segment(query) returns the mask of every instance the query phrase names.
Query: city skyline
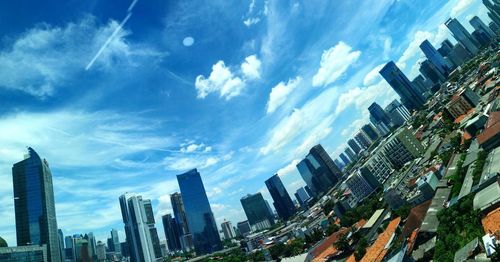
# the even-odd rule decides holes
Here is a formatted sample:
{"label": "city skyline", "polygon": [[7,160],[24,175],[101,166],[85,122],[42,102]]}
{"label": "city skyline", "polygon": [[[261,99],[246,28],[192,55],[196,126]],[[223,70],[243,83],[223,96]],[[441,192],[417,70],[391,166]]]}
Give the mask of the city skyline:
{"label": "city skyline", "polygon": [[[20,92],[20,112],[2,111],[0,126],[6,137],[0,140],[7,147],[1,148],[2,164],[9,168],[22,154],[22,146],[31,145],[52,162],[58,221],[65,235],[93,231],[101,241],[111,228],[122,229],[116,198],[126,192],[135,192],[151,199],[159,233],[161,216],[171,212],[169,195],[179,190],[174,179],[176,175],[195,167],[199,167],[219,227],[224,218],[235,224],[246,219],[238,200],[246,194],[260,192],[270,201],[269,193],[264,188],[264,180],[277,172],[290,193],[305,185],[295,167],[296,161],[306,156],[309,148],[321,142],[333,159],[345,149],[347,139],[368,121],[367,107],[375,100],[384,107],[396,97],[385,82],[377,75],[369,74],[378,65],[366,62],[372,55],[359,39],[327,38],[321,44],[316,50],[309,49],[310,65],[314,72],[288,71],[279,79],[271,79],[262,68],[272,68],[274,58],[265,51],[249,51],[237,55],[242,57],[240,62],[223,57],[211,57],[191,76],[182,72],[168,71],[168,75],[191,92],[192,103],[201,104],[195,110],[202,110],[208,104],[219,104],[220,108],[251,99],[253,108],[261,107],[258,117],[244,112],[242,119],[230,125],[244,126],[260,118],[254,130],[263,140],[247,135],[242,136],[240,130],[232,129],[223,136],[210,134],[207,138],[196,132],[188,132],[188,138],[177,134],[167,138],[152,131],[156,127],[167,133],[163,128],[166,122],[179,120],[150,115],[132,105],[130,109],[97,106],[80,110],[60,104],[57,88],[16,90],[9,86],[1,91],[10,94]],[[422,55],[417,45],[425,39],[405,39],[413,27],[437,33],[453,9],[463,25],[470,29],[466,16],[477,14],[473,3],[460,10],[451,7],[457,1],[451,1],[442,6],[431,5],[425,9],[426,21],[436,21],[428,28],[408,25],[400,37],[389,38],[399,46],[391,47],[388,56],[399,64],[407,63],[402,70],[412,80],[412,66]],[[233,79],[241,79],[248,88],[226,94],[217,93],[201,87],[214,84],[209,82],[212,65],[221,70],[229,68],[233,70]],[[317,112],[319,104],[325,99],[337,101],[333,107],[318,113],[322,118],[332,112],[338,112],[335,118],[326,118],[313,123],[316,127],[300,136],[290,130],[281,137],[286,127],[296,128],[297,123]],[[66,18],[51,25],[65,29],[63,33],[72,34],[68,21],[89,27],[101,25],[103,30],[109,30],[114,24],[105,25],[108,18],[98,17],[99,22]],[[328,61],[328,54],[345,55],[350,68],[320,67],[320,60]],[[256,101],[251,86],[255,84],[262,80],[270,94],[270,101]],[[11,246],[15,242],[12,215],[6,215],[10,224],[0,226],[0,231]],[[92,215],[85,215],[85,220],[90,220],[84,228],[78,228],[76,217],[98,205],[103,207]],[[382,5],[374,20],[381,21],[389,11],[396,12],[399,4]],[[43,132],[50,138],[64,138],[61,145],[36,141],[38,132]],[[143,36],[131,17],[131,25],[124,28],[140,35],[131,37],[129,44],[138,43]],[[9,182],[0,188],[2,195],[11,196],[11,178],[2,171],[1,178]],[[1,210],[3,215],[13,211],[12,197],[2,197],[1,202],[6,208]],[[98,60],[89,74],[98,74],[109,65]],[[56,33],[47,28],[40,27],[29,31],[20,39],[45,31]],[[326,78],[321,73],[331,69],[342,73],[336,78]],[[365,91],[371,94],[366,101],[356,102],[352,100]],[[0,27],[6,35],[15,36],[24,30],[12,31]],[[390,100],[372,93],[386,89]],[[194,40],[193,48],[204,42],[193,32]],[[112,181],[118,183],[116,191],[103,185]],[[129,35],[121,35],[116,45],[124,44]],[[173,94],[166,88],[161,90],[166,98]],[[256,66],[256,58],[261,69],[253,72],[250,67]],[[289,148],[293,148],[291,155],[279,153]],[[379,64],[384,64],[390,59],[378,57]],[[243,23],[245,31],[258,27],[258,23],[247,28]],[[96,193],[104,197],[99,200],[91,199]],[[240,72],[236,69],[241,61],[245,61]],[[437,49],[439,42],[433,37],[432,42]],[[32,107],[26,105],[34,100],[39,101]],[[218,59],[225,59],[226,65],[217,63]],[[81,208],[71,204],[81,200]],[[204,119],[202,127],[212,126]],[[23,129],[25,123],[32,124],[31,128]],[[356,122],[346,116],[355,114]],[[299,4],[297,8],[307,8],[307,4]],[[188,116],[188,120],[197,120],[197,116]],[[243,142],[237,142],[239,137],[248,138]],[[223,199],[229,194],[234,201]],[[57,105],[46,106],[48,100]],[[271,19],[255,12],[262,19]],[[95,131],[86,126],[98,126]],[[483,15],[479,12],[479,17],[487,22]],[[119,238],[124,240],[123,229]],[[151,47],[148,52],[159,51]],[[72,110],[63,113],[64,107]],[[71,149],[54,149],[59,146]],[[15,54],[3,52],[2,56]],[[430,37],[424,33],[415,35]],[[282,92],[290,92],[288,98]],[[10,48],[7,43],[1,48]],[[137,8],[146,3],[139,2]],[[190,83],[183,83],[186,77]],[[161,232],[160,239],[166,238]],[[34,28],[31,23],[26,28]],[[225,119],[229,115],[219,115]],[[119,112],[126,113],[124,118]],[[181,42],[184,37],[175,40]],[[19,131],[19,138],[14,138]],[[281,89],[278,84],[283,81]]]}

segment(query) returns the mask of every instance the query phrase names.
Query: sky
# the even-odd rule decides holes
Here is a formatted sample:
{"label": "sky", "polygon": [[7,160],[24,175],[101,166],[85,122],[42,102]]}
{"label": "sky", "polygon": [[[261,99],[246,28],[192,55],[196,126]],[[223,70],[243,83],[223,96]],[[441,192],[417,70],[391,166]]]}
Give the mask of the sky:
{"label": "sky", "polygon": [[94,0],[0,1],[0,235],[11,245],[15,245],[15,218],[13,202],[11,166],[22,159],[29,145],[49,162],[53,177],[58,227],[67,235],[93,232],[98,240],[106,240],[112,227],[118,230],[122,241],[124,236],[118,197],[125,192],[135,192],[152,201],[160,239],[165,239],[160,216],[172,212],[168,194],[178,191],[176,175],[195,167],[200,171],[218,227],[225,218],[234,224],[246,219],[239,200],[245,194],[260,192],[272,203],[264,181],[275,173],[279,174],[290,195],[305,184],[295,167],[313,145],[321,143],[334,159],[345,148],[347,139],[368,120],[367,107],[375,101],[384,106],[398,97],[377,73],[383,64],[393,59],[411,79],[418,74],[418,62],[424,57],[417,46],[426,39],[436,46],[447,37],[454,42],[443,24],[449,16],[456,17],[470,30],[469,20],[474,14],[489,22],[480,0],[418,1],[401,0],[325,1],[316,0],[294,1],[251,0],[247,1],[163,1],[159,0],[101,1]]}

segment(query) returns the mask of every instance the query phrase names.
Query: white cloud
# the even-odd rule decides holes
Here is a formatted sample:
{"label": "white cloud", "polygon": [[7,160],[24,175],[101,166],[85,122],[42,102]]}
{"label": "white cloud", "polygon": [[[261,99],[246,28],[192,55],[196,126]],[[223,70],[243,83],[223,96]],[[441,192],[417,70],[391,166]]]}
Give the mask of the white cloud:
{"label": "white cloud", "polygon": [[196,151],[205,152],[209,152],[213,149],[211,148],[213,147],[207,146],[203,143],[195,144],[197,143],[188,143],[186,144],[181,144],[180,152],[187,153],[198,152]]}
{"label": "white cloud", "polygon": [[474,0],[459,0],[456,4],[452,9],[450,15],[452,17],[456,17],[463,13],[466,9],[468,9],[470,5],[474,3]]}
{"label": "white cloud", "polygon": [[300,161],[299,159],[293,159],[289,164],[284,167],[280,169],[276,172],[279,176],[283,178],[284,177],[289,175],[297,171],[296,166]]}
{"label": "white cloud", "polygon": [[261,61],[255,56],[257,55],[252,55],[247,57],[246,57],[244,62],[241,65],[241,70],[244,76],[249,79],[260,79]]}
{"label": "white cloud", "polygon": [[303,78],[299,77],[294,78],[296,79],[289,79],[287,83],[281,82],[279,84],[272,88],[267,105],[267,114],[273,113],[276,109],[284,103],[288,95],[299,85]]}
{"label": "white cloud", "polygon": [[249,55],[241,65],[241,72],[233,73],[230,68],[225,65],[224,61],[221,60],[212,66],[212,71],[208,78],[202,75],[196,76],[195,85],[197,92],[197,98],[203,99],[211,93],[219,93],[219,96],[228,100],[241,94],[247,85],[247,81],[254,80],[260,78],[261,61],[254,55]]}
{"label": "white cloud", "polygon": [[[40,98],[46,98],[52,96],[58,89],[66,87],[68,82],[72,79],[74,75],[82,71],[92,55],[96,52],[119,25],[117,21],[111,20],[107,25],[98,25],[93,17],[87,16],[76,23],[69,23],[64,27],[55,27],[45,24],[39,25],[27,31],[14,41],[12,45],[0,54],[0,88],[18,90]],[[113,67],[118,64],[122,67],[126,65],[130,66],[139,61],[138,57],[160,57],[164,55],[146,46],[141,46],[140,50],[124,39],[130,33],[121,29],[94,63],[98,70],[112,69],[116,71]]]}
{"label": "white cloud", "polygon": [[403,54],[397,62],[397,66],[402,70],[406,69],[406,64],[417,55],[419,54],[420,50],[420,45],[424,40],[433,38],[433,34],[429,32],[425,31],[417,31],[414,36],[413,40],[410,43],[407,48],[403,53]]}
{"label": "white cloud", "polygon": [[248,18],[243,21],[244,24],[248,27],[249,27],[256,24],[260,22],[260,18],[256,17],[251,17],[253,18]]}
{"label": "white cloud", "polygon": [[212,70],[209,77],[205,78],[202,74],[196,77],[195,86],[197,90],[198,94],[198,98],[205,98],[208,94],[213,93],[219,93],[220,97],[224,97],[228,100],[235,96],[239,95],[244,87],[245,87],[245,83],[238,77],[234,76],[228,67],[226,67],[224,61],[219,61],[213,65]]}
{"label": "white cloud", "polygon": [[384,59],[388,60],[392,52],[392,38],[390,37],[385,37],[383,41],[383,55]]}
{"label": "white cloud", "polygon": [[337,104],[336,110],[336,114],[339,114],[345,110],[350,106],[354,105],[359,110],[366,110],[371,103],[376,100],[383,98],[387,98],[391,100],[396,98],[397,94],[389,86],[383,79],[376,84],[367,87],[361,88],[357,87],[348,89],[348,91],[340,95],[339,100]]}
{"label": "white cloud", "polygon": [[372,85],[377,82],[381,80],[382,78],[379,73],[379,72],[383,67],[386,64],[384,63],[374,67],[369,73],[368,72],[364,78],[363,82],[364,86],[367,86]]}
{"label": "white cloud", "polygon": [[312,82],[313,86],[324,86],[329,84],[337,80],[349,67],[351,65],[357,61],[361,54],[361,51],[352,51],[352,48],[344,42],[340,41],[337,45],[329,49],[324,51],[321,58],[320,67],[317,72],[313,77]]}

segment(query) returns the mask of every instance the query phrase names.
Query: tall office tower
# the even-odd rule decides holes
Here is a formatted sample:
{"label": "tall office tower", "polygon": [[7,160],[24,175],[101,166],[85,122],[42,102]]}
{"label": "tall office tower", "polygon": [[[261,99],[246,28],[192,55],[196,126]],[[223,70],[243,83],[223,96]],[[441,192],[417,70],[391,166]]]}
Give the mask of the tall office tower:
{"label": "tall office tower", "polygon": [[153,245],[154,253],[156,258],[160,258],[162,257],[160,245],[160,242],[155,224],[154,213],[152,207],[151,200],[147,199],[143,201],[144,207],[148,226],[149,228],[151,238]]}
{"label": "tall office tower", "polygon": [[65,254],[64,248],[65,250],[64,241],[64,237],[63,233],[61,229],[58,229],[58,235],[59,247],[61,259],[62,260],[66,259],[65,258],[64,254]]}
{"label": "tall office tower", "polygon": [[439,53],[444,57],[448,56],[448,55],[452,50],[454,46],[448,39],[446,39],[441,43],[441,47],[438,50]]}
{"label": "tall office tower", "polygon": [[352,139],[349,139],[347,143],[350,147],[355,153],[355,154],[359,154],[360,153],[362,149],[355,140],[351,138]]}
{"label": "tall office tower", "polygon": [[386,106],[385,110],[391,118],[391,122],[397,127],[404,125],[406,121],[407,121],[411,118],[411,114],[398,100],[394,100]]}
{"label": "tall office tower", "polygon": [[131,193],[127,193],[119,197],[120,204],[125,230],[127,243],[129,247],[131,261],[136,262],[142,262],[140,261],[148,262],[155,261],[155,254],[147,217],[144,202],[141,196]]}
{"label": "tall office tower", "polygon": [[279,217],[286,220],[292,216],[295,212],[295,207],[287,191],[277,173],[265,181],[265,183],[274,201],[273,205],[278,213]]}
{"label": "tall office tower", "polygon": [[415,77],[412,81],[412,82],[416,88],[417,87],[422,93],[431,90],[431,89],[433,85],[432,81],[427,78],[426,78],[420,74],[419,75]]}
{"label": "tall office tower", "polygon": [[354,195],[358,202],[363,200],[375,190],[376,189],[372,188],[359,172],[354,172],[346,179],[346,183],[347,187],[351,190],[352,194]]}
{"label": "tall office tower", "polygon": [[480,47],[485,47],[489,45],[493,38],[488,35],[487,33],[480,29],[477,29],[471,34],[474,39],[475,39],[478,44],[479,42]]}
{"label": "tall office tower", "polygon": [[255,194],[249,194],[241,198],[240,201],[245,213],[249,223],[254,230],[259,230],[271,227],[274,223],[274,219],[273,215],[269,210],[263,197],[260,192]]}
{"label": "tall office tower", "polygon": [[344,153],[348,156],[350,160],[355,161],[357,158],[356,154],[354,152],[350,147],[346,147],[344,151]]}
{"label": "tall office tower", "polygon": [[500,34],[500,29],[499,25],[498,25],[494,22],[493,21],[489,23],[489,28],[494,32],[497,34]]}
{"label": "tall office tower", "polygon": [[[446,80],[446,76],[441,73],[435,65],[431,63],[428,59],[425,59],[420,65],[419,72],[426,78],[431,80],[433,84],[440,84],[445,82]],[[414,85],[414,86],[418,87],[415,85]]]}
{"label": "tall office tower", "polygon": [[425,104],[425,100],[422,95],[416,89],[410,81],[406,76],[396,65],[393,61],[389,61],[379,72],[382,76],[389,84],[394,90],[401,98],[401,100],[406,107],[411,110],[419,109]]}
{"label": "tall office tower", "polygon": [[445,24],[451,32],[454,37],[458,42],[464,46],[471,55],[475,55],[478,51],[478,46],[479,46],[469,33],[461,24],[458,20],[454,18],[449,18],[445,23]]}
{"label": "tall office tower", "polygon": [[439,73],[446,77],[447,77],[450,71],[444,58],[432,45],[428,40],[424,40],[420,45],[420,48],[424,54],[427,58],[428,61],[437,69]]}
{"label": "tall office tower", "polygon": [[339,156],[341,159],[345,164],[346,165],[350,163],[352,161],[343,153],[342,152]]}
{"label": "tall office tower", "polygon": [[333,180],[331,178],[335,178],[327,168],[318,161],[312,154],[308,154],[303,160],[299,162],[296,166],[301,176],[305,182],[314,193],[316,195],[322,195],[329,191],[338,181],[337,179]]}
{"label": "tall office tower", "polygon": [[22,161],[14,164],[12,168],[15,211],[17,246],[38,245],[47,245],[47,255],[48,261],[54,262],[58,262],[62,260],[60,254],[54,197],[52,181],[52,176],[48,162],[44,159],[42,160],[36,152],[30,147],[28,147],[28,153]]}
{"label": "tall office tower", "polygon": [[491,38],[495,37],[496,35],[478,16],[475,16],[469,21],[473,28],[477,30],[481,30],[484,32]]}
{"label": "tall office tower", "polygon": [[366,124],[361,127],[361,131],[372,141],[376,141],[379,137],[379,135],[375,129],[371,124]]}
{"label": "tall office tower", "polygon": [[318,162],[321,166],[325,167],[331,173],[330,180],[335,184],[339,181],[340,181],[343,175],[341,169],[337,166],[336,165],[332,159],[326,151],[322,146],[321,144],[317,144],[310,149],[309,154],[313,156]]}
{"label": "tall office tower", "polygon": [[89,256],[93,258],[96,254],[96,242],[95,237],[94,237],[92,232],[88,232],[90,233],[84,235],[84,238],[88,241],[89,249]]}
{"label": "tall office tower", "polygon": [[251,227],[248,221],[242,221],[237,223],[237,228],[239,232],[240,235],[244,236],[248,235],[251,231]]}
{"label": "tall office tower", "polygon": [[228,221],[224,220],[224,221],[221,225],[221,226],[224,236],[225,239],[229,239],[228,240],[236,237],[236,235],[234,231],[233,227],[230,221]]}
{"label": "tall office tower", "polygon": [[472,56],[470,54],[461,44],[457,43],[454,47],[452,51],[448,56],[448,57],[455,65],[460,66]]}
{"label": "tall office tower", "polygon": [[66,236],[65,239],[65,243],[64,256],[65,261],[69,261],[74,262],[75,260],[74,248],[73,243],[73,237],[71,236]]}
{"label": "tall office tower", "polygon": [[180,242],[182,250],[189,252],[194,249],[193,242],[193,238],[190,232],[186,213],[183,201],[180,193],[177,192],[170,195],[172,207],[173,209],[174,217],[179,233]]}
{"label": "tall office tower", "polygon": [[374,102],[368,107],[368,110],[370,114],[370,118],[373,123],[383,122],[386,126],[390,127],[391,126],[391,122],[389,117],[386,113],[381,107],[378,103]]}
{"label": "tall office tower", "polygon": [[484,5],[488,10],[488,14],[487,12],[489,18],[498,25],[500,26],[500,10],[499,3],[494,1],[493,2],[490,0],[484,0],[482,1]]}
{"label": "tall office tower", "polygon": [[200,174],[195,168],[185,173],[177,175],[178,182],[187,217],[190,233],[192,234],[194,247],[197,255],[212,253],[216,251],[222,250],[223,247],[219,235],[216,224]]}
{"label": "tall office tower", "polygon": [[360,130],[355,136],[354,138],[359,145],[363,148],[365,149],[369,148],[372,143]]}
{"label": "tall office tower", "polygon": [[[111,243],[113,248],[111,249],[116,253],[121,253],[120,243],[118,233],[116,229],[112,229],[110,232],[111,236]],[[110,246],[109,248],[111,248]]]}
{"label": "tall office tower", "polygon": [[301,187],[296,191],[295,196],[297,200],[302,207],[307,207],[307,205],[310,198],[311,200],[311,196],[309,195],[304,187]]}
{"label": "tall office tower", "polygon": [[178,226],[175,220],[175,218],[173,218],[171,214],[167,214],[162,216],[162,221],[167,242],[168,248],[171,251],[181,251],[182,247],[180,241],[180,234]]}

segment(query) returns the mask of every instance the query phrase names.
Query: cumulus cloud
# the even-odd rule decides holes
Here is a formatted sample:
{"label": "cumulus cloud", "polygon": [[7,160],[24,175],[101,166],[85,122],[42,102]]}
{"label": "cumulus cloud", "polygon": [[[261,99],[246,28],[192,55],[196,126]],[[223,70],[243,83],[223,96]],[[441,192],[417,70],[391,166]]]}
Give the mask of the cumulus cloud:
{"label": "cumulus cloud", "polygon": [[260,77],[261,61],[255,56],[257,55],[253,55],[246,57],[244,62],[241,65],[241,70],[244,76],[249,79],[259,79]]}
{"label": "cumulus cloud", "polygon": [[386,64],[384,63],[374,67],[369,73],[368,72],[364,78],[363,82],[364,86],[367,86],[372,85],[377,82],[381,80],[382,78],[379,73],[379,72],[383,67]]}
{"label": "cumulus cloud", "polygon": [[296,166],[300,161],[299,159],[293,159],[289,164],[284,167],[279,169],[276,173],[281,177],[284,177],[289,175],[297,171]]}
{"label": "cumulus cloud", "polygon": [[182,143],[181,146],[180,151],[184,153],[201,152],[209,152],[213,149],[211,148],[213,147],[207,146],[203,143],[195,144],[197,143]]}
{"label": "cumulus cloud", "polygon": [[464,11],[469,8],[470,5],[474,3],[474,0],[459,0],[456,4],[452,9],[450,15],[452,17],[456,17],[460,15]]}
{"label": "cumulus cloud", "polygon": [[406,67],[407,63],[417,55],[420,54],[420,45],[424,40],[433,38],[433,34],[429,32],[425,31],[417,31],[414,36],[413,40],[410,43],[407,48],[403,53],[403,54],[397,62],[398,67],[403,71]]}
{"label": "cumulus cloud", "polygon": [[313,86],[324,86],[329,84],[337,80],[351,65],[357,61],[361,54],[361,51],[352,51],[352,48],[344,42],[340,41],[337,45],[323,52],[320,63],[320,67],[317,72],[313,77],[312,82]]}
{"label": "cumulus cloud", "polygon": [[221,60],[212,66],[212,70],[208,78],[202,75],[197,76],[195,82],[195,87],[197,91],[197,98],[203,99],[211,93],[218,93],[220,97],[223,97],[228,100],[241,94],[247,85],[247,81],[254,80],[260,78],[260,72],[261,62],[254,54],[245,58],[245,60],[240,67],[242,72],[232,72],[230,68],[225,65],[224,61]]}
{"label": "cumulus cloud", "polygon": [[271,93],[270,93],[267,105],[267,114],[271,114],[272,113],[280,106],[285,102],[288,95],[299,85],[303,78],[299,77],[294,78],[296,79],[289,79],[287,83],[281,82],[279,84],[272,88]]}

